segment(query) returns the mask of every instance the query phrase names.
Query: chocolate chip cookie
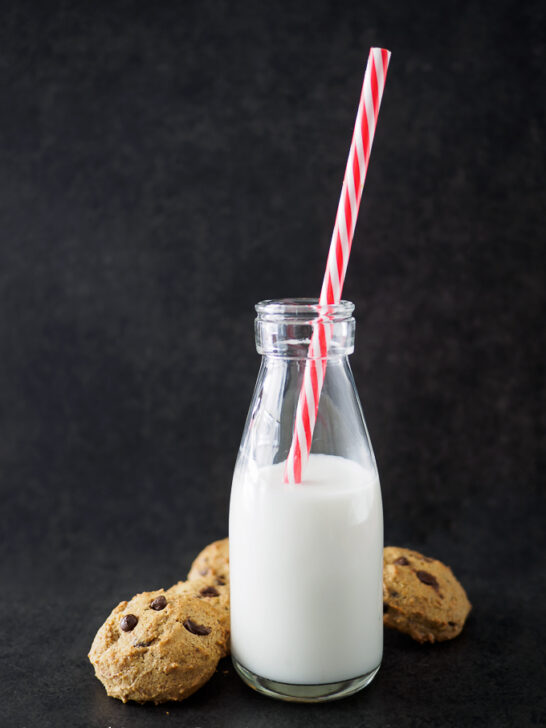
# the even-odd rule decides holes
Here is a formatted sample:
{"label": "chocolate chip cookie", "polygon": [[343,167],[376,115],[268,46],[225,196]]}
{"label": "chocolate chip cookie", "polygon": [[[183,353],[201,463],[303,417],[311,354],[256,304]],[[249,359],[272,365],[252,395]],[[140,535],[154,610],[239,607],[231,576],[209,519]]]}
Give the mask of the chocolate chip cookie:
{"label": "chocolate chip cookie", "polygon": [[453,574],[450,568],[439,561],[410,550],[396,547],[386,547],[384,551],[383,578],[384,624],[407,634],[421,643],[447,640],[455,637],[461,632],[471,607],[465,591]]}
{"label": "chocolate chip cookie", "polygon": [[201,551],[193,562],[187,577],[190,581],[195,579],[204,578],[211,584],[215,586],[222,586],[229,583],[229,539],[225,538],[214,542],[210,544]]}
{"label": "chocolate chip cookie", "polygon": [[123,601],[114,609],[97,633],[89,653],[97,677],[103,684],[108,694],[125,702],[129,700],[140,702],[152,701],[156,703],[186,698],[204,684],[214,673],[220,657],[226,653],[229,636],[219,618],[219,611],[205,599],[189,594],[176,594],[160,590],[138,594],[129,601]]}

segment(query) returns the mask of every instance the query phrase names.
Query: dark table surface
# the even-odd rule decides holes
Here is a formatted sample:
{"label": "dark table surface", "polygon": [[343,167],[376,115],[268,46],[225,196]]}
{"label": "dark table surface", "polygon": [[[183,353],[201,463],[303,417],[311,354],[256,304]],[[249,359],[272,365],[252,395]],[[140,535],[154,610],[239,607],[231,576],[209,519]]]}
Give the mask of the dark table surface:
{"label": "dark table surface", "polygon": [[[515,726],[546,726],[545,681],[544,376],[544,11],[540,2],[446,3],[313,2],[43,3],[3,3],[0,46],[0,231],[0,581],[0,725],[13,727],[266,726]],[[345,291],[357,307],[357,345],[351,361],[382,476],[386,543],[413,547],[450,563],[467,590],[474,608],[462,636],[450,643],[422,647],[395,633],[386,633],[383,667],[370,687],[349,699],[319,706],[286,705],[257,695],[243,685],[226,659],[206,687],[182,704],[145,708],[107,698],[86,657],[94,633],[115,603],[140,591],[169,585],[184,576],[194,555],[209,541],[226,535],[231,473],[258,366],[253,339],[253,304],[263,298],[318,294],[368,47],[387,46],[393,54]]]}

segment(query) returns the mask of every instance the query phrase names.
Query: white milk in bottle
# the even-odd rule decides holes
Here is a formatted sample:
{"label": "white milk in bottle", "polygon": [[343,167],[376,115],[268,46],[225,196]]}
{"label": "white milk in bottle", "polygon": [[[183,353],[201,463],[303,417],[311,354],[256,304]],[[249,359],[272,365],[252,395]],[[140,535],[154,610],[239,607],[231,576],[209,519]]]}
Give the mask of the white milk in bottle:
{"label": "white milk in bottle", "polygon": [[283,483],[283,463],[255,470],[254,479],[235,473],[230,510],[230,555],[231,575],[232,653],[235,659],[257,675],[282,683],[323,684],[348,680],[372,672],[380,664],[382,655],[382,560],[383,528],[380,490],[376,472],[344,458],[329,455],[311,454],[302,484],[290,485]]}

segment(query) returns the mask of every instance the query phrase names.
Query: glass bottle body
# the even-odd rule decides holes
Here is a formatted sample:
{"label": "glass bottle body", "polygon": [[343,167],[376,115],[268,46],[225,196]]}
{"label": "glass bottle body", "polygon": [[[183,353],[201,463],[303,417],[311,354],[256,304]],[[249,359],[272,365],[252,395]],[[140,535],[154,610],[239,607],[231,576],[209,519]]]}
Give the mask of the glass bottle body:
{"label": "glass bottle body", "polygon": [[330,311],[331,343],[309,459],[300,484],[287,484],[283,479],[285,462],[291,443],[296,407],[302,382],[310,336],[318,315],[317,304],[299,300],[258,303],[257,344],[263,358],[233,477],[230,508],[231,638],[233,663],[245,681],[264,693],[289,700],[314,701],[331,699],[355,692],[369,682],[378,670],[382,654],[382,566],[383,526],[381,498],[377,470],[347,356],[352,351],[354,328],[351,303],[343,302]]}

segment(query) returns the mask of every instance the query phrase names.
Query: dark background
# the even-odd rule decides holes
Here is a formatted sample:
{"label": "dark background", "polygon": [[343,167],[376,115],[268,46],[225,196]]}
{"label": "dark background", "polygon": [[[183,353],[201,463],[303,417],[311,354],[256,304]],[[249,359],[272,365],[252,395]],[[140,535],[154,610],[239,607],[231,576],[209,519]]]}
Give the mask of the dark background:
{"label": "dark background", "polygon": [[[544,651],[545,544],[542,451],[544,447],[544,158],[545,18],[541,2],[235,2],[3,2],[0,35],[0,582],[0,724],[11,727],[254,726],[537,726],[546,724]],[[107,698],[86,657],[94,633],[114,604],[136,592],[168,585],[184,576],[194,555],[206,542],[226,535],[231,474],[259,363],[253,340],[253,304],[267,297],[318,295],[369,45],[384,45],[393,53],[344,295],[357,304],[357,347],[351,361],[378,461],[384,496],[386,543],[415,547],[452,565],[475,605],[465,632],[454,642],[426,647],[387,633],[383,667],[372,686],[350,699],[321,706],[288,705],[257,696],[239,682],[227,660],[209,684],[184,704],[155,707],[128,706]]]}

